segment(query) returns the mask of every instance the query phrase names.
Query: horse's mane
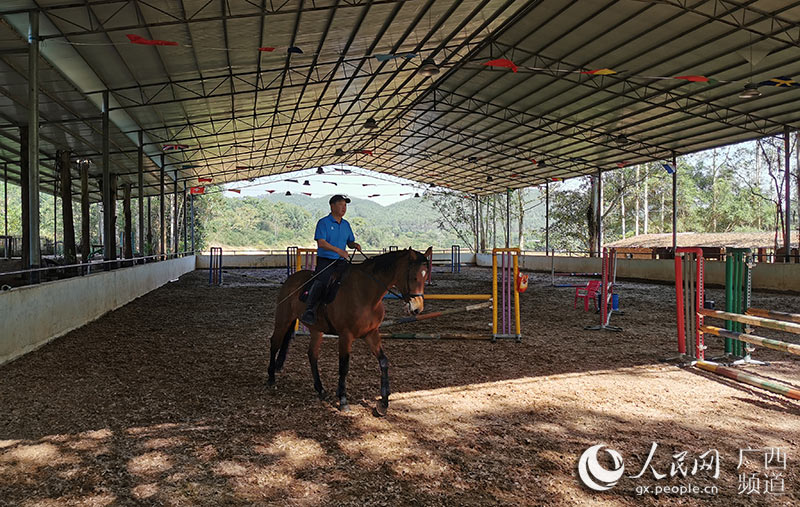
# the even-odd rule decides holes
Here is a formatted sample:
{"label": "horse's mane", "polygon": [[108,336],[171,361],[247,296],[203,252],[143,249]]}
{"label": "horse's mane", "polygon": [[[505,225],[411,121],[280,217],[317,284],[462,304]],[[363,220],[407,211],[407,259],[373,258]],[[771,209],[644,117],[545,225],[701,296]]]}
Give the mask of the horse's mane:
{"label": "horse's mane", "polygon": [[374,273],[379,273],[392,271],[397,262],[405,255],[411,254],[411,262],[424,262],[425,258],[422,254],[414,250],[396,250],[375,256],[363,262],[360,266],[365,269],[369,269]]}

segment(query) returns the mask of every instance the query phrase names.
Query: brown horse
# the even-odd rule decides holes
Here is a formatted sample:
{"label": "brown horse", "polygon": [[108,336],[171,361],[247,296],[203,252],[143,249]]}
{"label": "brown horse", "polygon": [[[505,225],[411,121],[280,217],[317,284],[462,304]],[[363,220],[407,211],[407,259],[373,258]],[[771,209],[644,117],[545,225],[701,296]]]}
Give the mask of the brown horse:
{"label": "brown horse", "polygon": [[[318,309],[316,322],[310,329],[310,341],[308,353],[315,389],[321,399],[325,399],[327,395],[322,385],[318,369],[318,358],[324,333],[339,334],[339,380],[337,392],[340,410],[349,411],[346,395],[346,380],[353,341],[362,336],[379,362],[381,373],[381,400],[376,404],[375,413],[380,416],[385,415],[388,408],[389,387],[388,361],[382,348],[379,327],[384,317],[383,298],[395,285],[406,304],[406,312],[418,314],[423,308],[422,296],[429,267],[427,257],[431,252],[431,248],[424,254],[410,248],[378,255],[359,265],[349,265],[342,275],[340,288],[334,300]],[[296,322],[306,306],[299,298],[300,294],[308,285],[314,275],[313,271],[303,270],[295,273],[288,278],[279,292],[271,343],[268,384],[273,385],[275,381],[275,372],[280,371],[284,363],[289,344],[295,333]]]}

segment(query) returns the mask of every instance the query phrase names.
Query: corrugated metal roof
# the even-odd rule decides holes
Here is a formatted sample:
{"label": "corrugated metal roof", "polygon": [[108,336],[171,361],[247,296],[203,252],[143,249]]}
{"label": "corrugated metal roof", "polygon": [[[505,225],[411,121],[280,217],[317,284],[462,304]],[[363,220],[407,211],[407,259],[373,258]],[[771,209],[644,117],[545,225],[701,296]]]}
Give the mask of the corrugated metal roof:
{"label": "corrugated metal roof", "polygon": [[[471,192],[487,193],[540,184],[552,178],[568,178],[779,133],[800,121],[800,87],[759,86],[762,96],[750,100],[738,98],[745,84],[800,74],[800,2],[716,0],[687,3],[681,0],[546,0],[534,1],[466,0],[282,1],[165,0],[156,4],[123,0],[14,0],[0,6],[5,18],[34,3],[58,33],[45,35],[45,44],[68,44],[80,56],[42,66],[42,144],[46,180],[55,150],[69,148],[79,157],[100,160],[98,92],[110,89],[114,112],[123,113],[112,132],[112,170],[132,180],[136,170],[136,129],[146,132],[149,171],[157,171],[161,144],[185,144],[189,148],[167,154],[167,167],[191,185],[200,176],[213,175],[217,183],[345,162],[397,176]],[[0,23],[0,157],[15,166],[16,126],[25,122],[26,55],[8,52],[26,48],[24,40],[8,23]],[[133,45],[127,35],[177,42],[178,46]],[[417,72],[424,58],[433,58],[441,72],[429,78]],[[67,78],[80,70],[97,75],[78,87]],[[517,69],[484,65],[488,60],[508,59]],[[377,129],[363,128],[368,117],[377,120]],[[357,155],[365,148],[373,155]]]}

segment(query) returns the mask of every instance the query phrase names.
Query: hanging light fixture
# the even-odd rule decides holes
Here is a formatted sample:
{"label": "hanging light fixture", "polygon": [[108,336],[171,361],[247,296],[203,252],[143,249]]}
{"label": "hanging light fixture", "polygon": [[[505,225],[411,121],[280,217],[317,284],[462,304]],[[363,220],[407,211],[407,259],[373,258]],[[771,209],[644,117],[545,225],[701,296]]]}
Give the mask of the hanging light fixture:
{"label": "hanging light fixture", "polygon": [[292,195],[290,191],[286,191],[285,194],[286,196],[290,196]]}
{"label": "hanging light fixture", "polygon": [[493,182],[493,177],[491,175],[487,175],[486,180],[487,183],[489,183]]}
{"label": "hanging light fixture", "polygon": [[625,145],[629,143],[629,140],[625,134],[620,134],[614,138],[614,141],[619,145]]}
{"label": "hanging light fixture", "polygon": [[303,185],[306,186],[310,186],[310,184],[309,180],[304,180]]}
{"label": "hanging light fixture", "polygon": [[418,73],[422,75],[427,77],[431,77],[437,75],[440,71],[438,66],[432,58],[425,58],[418,69]]}
{"label": "hanging light fixture", "polygon": [[739,93],[738,97],[741,99],[751,99],[760,97],[763,94],[757,89],[757,85],[753,83],[747,83],[744,87],[743,91]]}
{"label": "hanging light fixture", "polygon": [[345,156],[345,152],[341,148],[337,148],[334,155],[338,157],[342,157]]}
{"label": "hanging light fixture", "polygon": [[324,171],[322,167],[319,167],[316,172],[316,174],[324,174]]}
{"label": "hanging light fixture", "polygon": [[419,198],[420,197],[419,193],[415,193],[414,196],[415,198]]}
{"label": "hanging light fixture", "polygon": [[365,121],[363,127],[366,129],[372,130],[378,127],[376,120],[374,118],[370,118]]}

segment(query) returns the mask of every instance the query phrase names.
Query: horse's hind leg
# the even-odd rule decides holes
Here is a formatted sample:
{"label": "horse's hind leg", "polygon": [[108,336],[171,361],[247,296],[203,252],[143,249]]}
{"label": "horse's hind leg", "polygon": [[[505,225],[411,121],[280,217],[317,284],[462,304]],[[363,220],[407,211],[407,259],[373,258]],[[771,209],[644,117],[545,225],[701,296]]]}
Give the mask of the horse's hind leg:
{"label": "horse's hind leg", "polygon": [[276,321],[276,326],[270,341],[270,359],[268,369],[268,385],[274,385],[275,381],[275,372],[282,369],[288,349],[289,344],[294,334],[295,321],[293,318],[289,323]]}
{"label": "horse's hind leg", "polygon": [[389,384],[388,367],[389,365],[388,360],[382,348],[381,340],[379,330],[375,329],[366,335],[365,339],[371,350],[378,360],[381,372],[381,399],[376,404],[375,411],[375,415],[380,416],[386,415],[388,409],[390,389]]}
{"label": "horse's hind leg", "polygon": [[318,370],[318,360],[323,339],[323,333],[318,331],[310,331],[310,340],[308,354],[315,389],[321,401],[327,398],[327,394],[323,387]]}

